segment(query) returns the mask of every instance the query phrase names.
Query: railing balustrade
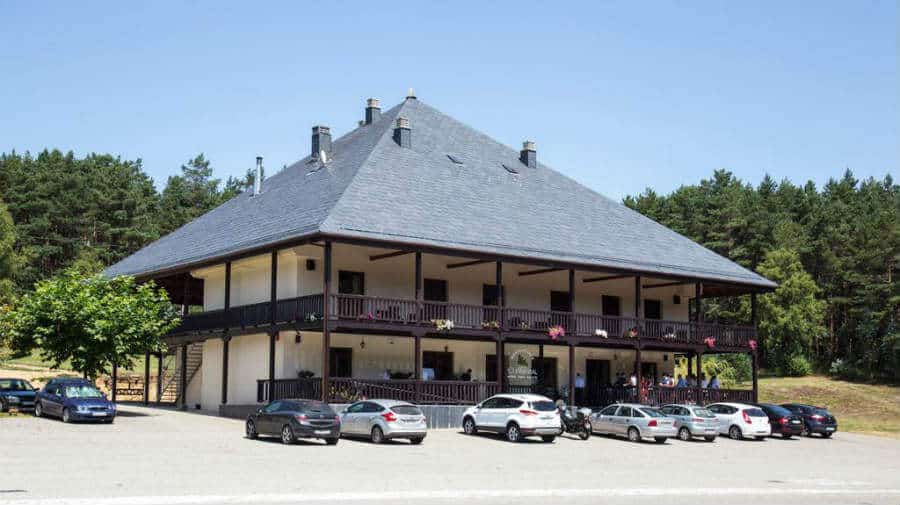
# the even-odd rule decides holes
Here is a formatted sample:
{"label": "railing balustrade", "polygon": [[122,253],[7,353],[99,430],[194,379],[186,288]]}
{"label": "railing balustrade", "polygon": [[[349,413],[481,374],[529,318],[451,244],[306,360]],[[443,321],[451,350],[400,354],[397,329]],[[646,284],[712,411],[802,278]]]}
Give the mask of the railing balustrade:
{"label": "railing balustrade", "polygon": [[499,392],[499,385],[495,382],[445,381],[387,380],[340,378],[330,378],[329,399],[334,402],[350,402],[370,398],[389,399],[427,404],[474,404]]}
{"label": "railing balustrade", "polygon": [[322,396],[321,394],[322,382],[321,378],[296,378],[294,379],[276,379],[273,384],[268,380],[257,380],[257,401],[260,403],[287,398],[320,400]]}
{"label": "railing balustrade", "polygon": [[[270,301],[252,304],[233,307],[227,310],[220,309],[188,315],[183,318],[181,324],[170,333],[175,334],[198,331],[221,330],[231,328],[247,328],[272,324]],[[313,315],[320,319],[323,312],[323,295],[317,294],[279,300],[276,302],[275,323],[279,324],[305,320],[307,316]]]}

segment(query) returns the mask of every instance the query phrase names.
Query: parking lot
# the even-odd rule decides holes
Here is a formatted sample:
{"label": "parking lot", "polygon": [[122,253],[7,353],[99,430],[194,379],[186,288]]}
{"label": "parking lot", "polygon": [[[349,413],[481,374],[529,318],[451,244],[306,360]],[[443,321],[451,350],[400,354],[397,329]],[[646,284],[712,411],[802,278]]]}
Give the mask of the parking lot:
{"label": "parking lot", "polygon": [[159,409],[123,406],[115,424],[67,424],[24,415],[0,421],[0,503],[45,505],[68,503],[86,504],[303,503],[377,502],[394,503],[461,503],[508,503],[531,497],[542,503],[558,500],[576,503],[659,503],[663,496],[678,497],[669,503],[870,503],[900,503],[900,441],[841,433],[830,439],[734,441],[721,437],[714,443],[670,441],[663,446],[595,436],[586,441],[563,437],[551,445],[538,442],[512,444],[491,436],[466,436],[455,430],[432,431],[420,447],[401,442],[374,445],[363,441],[345,440],[333,448],[315,441],[286,447],[276,440],[252,441],[244,438],[242,421]]}

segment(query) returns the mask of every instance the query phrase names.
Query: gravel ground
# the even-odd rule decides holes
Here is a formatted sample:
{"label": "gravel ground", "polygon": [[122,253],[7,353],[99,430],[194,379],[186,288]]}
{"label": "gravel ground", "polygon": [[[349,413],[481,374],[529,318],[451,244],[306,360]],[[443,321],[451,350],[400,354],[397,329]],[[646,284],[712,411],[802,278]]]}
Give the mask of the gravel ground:
{"label": "gravel ground", "polygon": [[57,505],[66,503],[90,505],[214,504],[319,503],[369,502],[400,503],[509,503],[533,498],[535,502],[603,503],[754,503],[900,503],[900,441],[839,432],[833,439],[734,441],[720,437],[715,443],[670,441],[663,446],[595,436],[587,441],[561,438],[551,445],[537,441],[514,445],[492,436],[466,436],[455,430],[434,430],[420,447],[398,441],[378,446],[363,441],[343,440],[334,448],[315,441],[286,446],[275,440],[245,440],[241,421],[169,410],[124,406],[115,424],[66,424],[53,420],[23,416],[0,419],[0,504]]}

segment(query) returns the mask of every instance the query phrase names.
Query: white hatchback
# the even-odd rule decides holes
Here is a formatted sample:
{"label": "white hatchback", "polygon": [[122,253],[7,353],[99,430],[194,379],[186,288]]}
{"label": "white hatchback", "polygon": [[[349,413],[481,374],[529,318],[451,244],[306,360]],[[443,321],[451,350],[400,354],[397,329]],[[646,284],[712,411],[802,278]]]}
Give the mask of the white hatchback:
{"label": "white hatchback", "polygon": [[556,404],[547,397],[531,394],[503,394],[493,396],[466,410],[463,415],[462,426],[465,434],[474,434],[480,431],[485,431],[504,434],[509,441],[516,442],[527,436],[540,436],[544,442],[553,442],[561,432],[561,422]]}
{"label": "white hatchback", "polygon": [[758,440],[763,440],[771,434],[771,428],[768,417],[763,410],[756,406],[737,403],[717,403],[706,406],[708,410],[714,414],[718,421],[718,430],[720,434],[727,435],[732,439],[756,438]]}

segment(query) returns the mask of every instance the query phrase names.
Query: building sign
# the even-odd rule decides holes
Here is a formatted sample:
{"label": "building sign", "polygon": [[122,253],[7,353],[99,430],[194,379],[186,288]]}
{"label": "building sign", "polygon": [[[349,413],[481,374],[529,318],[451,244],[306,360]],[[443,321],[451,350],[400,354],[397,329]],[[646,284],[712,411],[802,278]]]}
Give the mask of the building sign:
{"label": "building sign", "polygon": [[531,386],[537,382],[537,374],[532,367],[533,355],[526,350],[522,349],[516,351],[510,355],[508,363],[507,374],[508,383],[512,385]]}

